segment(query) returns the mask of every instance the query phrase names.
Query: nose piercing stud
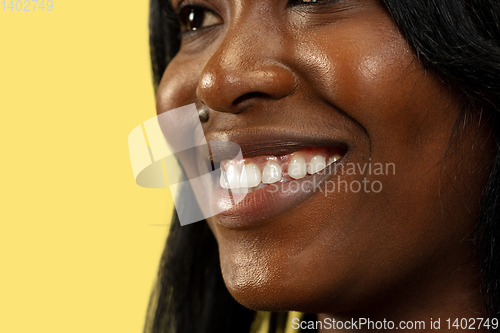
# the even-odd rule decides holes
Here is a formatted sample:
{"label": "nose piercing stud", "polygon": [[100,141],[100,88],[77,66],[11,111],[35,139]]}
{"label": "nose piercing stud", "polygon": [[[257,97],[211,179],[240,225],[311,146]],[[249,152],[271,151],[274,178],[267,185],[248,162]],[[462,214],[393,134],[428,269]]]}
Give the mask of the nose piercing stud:
{"label": "nose piercing stud", "polygon": [[208,108],[206,105],[202,105],[198,110],[199,118],[201,122],[207,122],[209,118],[209,113]]}

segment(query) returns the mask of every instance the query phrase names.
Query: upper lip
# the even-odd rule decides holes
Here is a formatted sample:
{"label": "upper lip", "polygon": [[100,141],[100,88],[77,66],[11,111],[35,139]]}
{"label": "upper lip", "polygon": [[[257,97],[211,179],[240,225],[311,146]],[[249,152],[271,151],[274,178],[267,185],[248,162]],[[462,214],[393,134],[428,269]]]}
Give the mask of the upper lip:
{"label": "upper lip", "polygon": [[285,155],[303,149],[313,147],[339,147],[345,149],[346,151],[351,149],[352,143],[345,139],[332,133],[329,135],[297,133],[286,129],[266,128],[246,128],[244,129],[208,132],[205,136],[206,141],[210,144],[210,141],[217,141],[217,144],[210,145],[210,158],[213,162],[218,163],[224,160],[234,158],[238,153],[235,149],[235,145],[225,145],[224,142],[229,142],[236,143],[241,150],[243,157],[246,158],[263,155]]}

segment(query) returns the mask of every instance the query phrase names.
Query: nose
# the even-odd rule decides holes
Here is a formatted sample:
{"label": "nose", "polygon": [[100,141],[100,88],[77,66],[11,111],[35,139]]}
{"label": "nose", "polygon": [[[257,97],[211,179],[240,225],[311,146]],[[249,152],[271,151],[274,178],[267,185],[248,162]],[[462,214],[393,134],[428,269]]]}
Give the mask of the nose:
{"label": "nose", "polygon": [[237,29],[229,29],[224,39],[206,64],[201,74],[196,91],[197,97],[210,108],[220,112],[239,113],[264,100],[278,100],[291,94],[296,87],[298,82],[294,72],[282,61],[286,53],[284,40],[277,33],[273,33],[271,29],[256,29],[240,22]]}

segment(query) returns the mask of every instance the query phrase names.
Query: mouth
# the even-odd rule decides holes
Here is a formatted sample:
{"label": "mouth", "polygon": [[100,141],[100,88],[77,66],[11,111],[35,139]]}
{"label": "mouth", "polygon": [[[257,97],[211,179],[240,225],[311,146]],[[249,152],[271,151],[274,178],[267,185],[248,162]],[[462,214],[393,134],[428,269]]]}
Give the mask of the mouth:
{"label": "mouth", "polygon": [[235,152],[223,149],[224,145],[211,145],[210,160],[216,168],[220,166],[221,173],[219,182],[215,186],[214,194],[212,198],[212,208],[219,213],[214,217],[217,223],[228,228],[244,228],[260,225],[274,217],[288,212],[299,206],[317,193],[321,192],[325,182],[336,174],[336,169],[343,161],[348,154],[350,145],[343,140],[290,133],[263,133],[256,135],[241,132],[234,135],[226,133],[207,134],[207,141],[228,141],[239,144],[243,158],[224,158],[236,156]]}

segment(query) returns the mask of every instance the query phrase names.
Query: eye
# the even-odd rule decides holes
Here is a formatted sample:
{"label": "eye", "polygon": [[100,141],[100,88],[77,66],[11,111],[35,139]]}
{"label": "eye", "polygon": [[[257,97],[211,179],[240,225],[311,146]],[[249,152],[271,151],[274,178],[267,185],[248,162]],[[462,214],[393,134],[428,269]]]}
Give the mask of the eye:
{"label": "eye", "polygon": [[198,5],[194,6],[194,5],[187,4],[179,8],[179,18],[181,26],[181,31],[184,32],[195,31],[204,28],[206,28],[223,23],[222,18],[217,14],[208,8],[202,7]]}

